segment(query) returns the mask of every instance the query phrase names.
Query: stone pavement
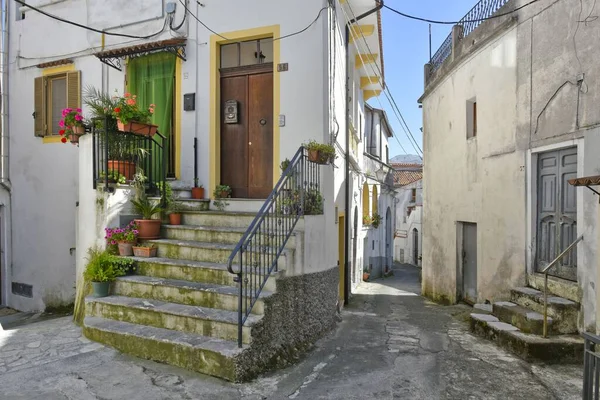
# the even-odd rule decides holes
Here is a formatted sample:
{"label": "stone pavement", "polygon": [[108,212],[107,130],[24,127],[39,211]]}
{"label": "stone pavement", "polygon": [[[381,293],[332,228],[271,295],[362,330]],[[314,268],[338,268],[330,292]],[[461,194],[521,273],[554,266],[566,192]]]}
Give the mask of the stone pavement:
{"label": "stone pavement", "polygon": [[295,366],[260,378],[248,384],[233,384],[169,366],[127,356],[83,338],[79,327],[73,325],[69,316],[8,328],[0,333],[0,399],[47,400],[128,399],[432,399],[579,399],[582,383],[582,366],[553,366],[528,364],[498,348],[491,343],[471,335],[465,322],[470,310],[467,306],[441,307],[419,296],[418,269],[408,266],[395,266],[395,276],[363,285],[342,314],[343,319],[336,330],[317,344],[312,352]]}

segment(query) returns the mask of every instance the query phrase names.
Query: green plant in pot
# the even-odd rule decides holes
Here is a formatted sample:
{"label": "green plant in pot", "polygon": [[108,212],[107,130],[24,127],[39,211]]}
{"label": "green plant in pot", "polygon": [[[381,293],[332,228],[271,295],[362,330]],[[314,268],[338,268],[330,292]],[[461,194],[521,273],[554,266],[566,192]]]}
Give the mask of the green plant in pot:
{"label": "green plant in pot", "polygon": [[213,193],[214,199],[213,204],[218,210],[222,211],[230,204],[222,199],[231,198],[232,190],[230,186],[226,185],[217,185]]}
{"label": "green plant in pot", "polygon": [[315,189],[310,189],[305,191],[304,196],[304,215],[319,215],[323,214],[323,199],[322,195],[319,190]]}
{"label": "green plant in pot", "polygon": [[194,186],[191,191],[191,197],[194,199],[204,199],[205,191],[203,185],[198,183],[198,178],[194,178]]}
{"label": "green plant in pot", "polygon": [[174,197],[172,188],[169,182],[164,183],[160,182],[157,184],[158,188],[161,195],[164,199],[164,212],[168,215],[169,219],[169,223],[172,225],[181,225],[181,209],[180,205],[176,202]]}
{"label": "green plant in pot", "polygon": [[309,161],[324,165],[327,164],[332,163],[337,157],[335,149],[333,145],[319,143],[311,139],[307,144],[302,145],[307,149],[308,153],[308,157]]}
{"label": "green plant in pot", "polygon": [[153,216],[162,212],[163,208],[158,204],[153,203],[145,196],[141,196],[141,198],[131,200],[133,206],[136,212],[140,214],[143,218],[134,220],[138,226],[138,239],[143,240],[157,239],[160,237],[161,219],[153,219]]}
{"label": "green plant in pot", "polygon": [[371,223],[374,228],[378,228],[380,224],[382,219],[381,215],[374,213],[371,218]]}
{"label": "green plant in pot", "polygon": [[126,275],[126,270],[122,264],[118,261],[118,257],[113,256],[106,251],[95,249],[90,249],[88,252],[88,262],[84,274],[84,278],[88,281],[92,283],[93,293],[93,297],[106,297],[109,293],[110,283],[114,281],[117,277]]}

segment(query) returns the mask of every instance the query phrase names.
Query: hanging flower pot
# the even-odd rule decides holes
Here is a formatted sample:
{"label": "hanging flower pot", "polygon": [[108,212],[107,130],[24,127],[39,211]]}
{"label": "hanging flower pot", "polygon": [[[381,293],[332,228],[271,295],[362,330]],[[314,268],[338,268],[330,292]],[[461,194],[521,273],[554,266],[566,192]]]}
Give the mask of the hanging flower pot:
{"label": "hanging flower pot", "polygon": [[124,123],[119,119],[117,119],[117,126],[119,131],[132,133],[134,134],[153,137],[156,133],[159,126],[151,124],[132,121],[127,122],[129,123]]}
{"label": "hanging flower pot", "polygon": [[315,141],[310,141],[309,143],[304,145],[307,150],[308,154],[308,160],[315,163],[323,165],[329,164],[335,160],[336,156],[335,148],[331,145],[318,143]]}

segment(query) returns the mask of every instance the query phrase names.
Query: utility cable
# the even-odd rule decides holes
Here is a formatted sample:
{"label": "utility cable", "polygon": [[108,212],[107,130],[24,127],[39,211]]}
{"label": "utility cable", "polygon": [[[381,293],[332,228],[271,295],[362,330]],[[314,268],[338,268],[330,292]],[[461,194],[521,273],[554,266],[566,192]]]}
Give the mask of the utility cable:
{"label": "utility cable", "polygon": [[542,0],[532,0],[532,1],[514,9],[514,10],[502,13],[492,15],[488,17],[476,19],[457,21],[442,21],[419,17],[411,15],[404,13],[386,5],[383,7],[403,17],[419,21],[435,24],[449,25],[453,25],[465,23],[480,22],[484,21],[498,18],[513,14],[524,8]]}
{"label": "utility cable", "polygon": [[169,26],[172,31],[176,31],[180,29],[184,24],[186,20],[188,12],[186,8],[184,14],[182,21],[181,22],[178,26],[174,27],[173,28],[174,16],[171,17],[169,24]]}
{"label": "utility cable", "polygon": [[[422,159],[422,150],[418,144],[406,122],[396,102],[387,85],[383,84],[383,92],[391,106],[393,111],[410,143],[413,148],[419,157]],[[353,19],[351,19],[342,6],[342,12],[345,14],[347,21],[356,20],[356,15],[348,2],[348,7],[353,15]],[[382,72],[378,65],[375,63],[376,72],[374,68],[373,64],[369,63],[373,73],[383,76]],[[358,45],[355,40],[354,45],[358,53],[363,67],[367,64],[363,62],[361,49],[358,48]],[[369,54],[373,54],[363,33],[359,31],[362,38],[367,48]],[[404,149],[399,140],[396,136],[394,136],[399,145]],[[377,100],[382,108],[383,109],[381,102],[378,97]],[[405,149],[405,154],[408,154]],[[368,74],[368,71],[364,71]]]}
{"label": "utility cable", "polygon": [[135,39],[148,39],[158,35],[164,31],[166,27],[167,23],[167,19],[165,19],[165,23],[160,31],[146,36],[139,36],[120,33],[110,32],[105,31],[91,27],[72,21],[68,20],[46,12],[40,9],[30,5],[21,0],[14,0],[18,3],[50,18],[67,24],[71,25],[94,32],[111,36],[123,37]]}

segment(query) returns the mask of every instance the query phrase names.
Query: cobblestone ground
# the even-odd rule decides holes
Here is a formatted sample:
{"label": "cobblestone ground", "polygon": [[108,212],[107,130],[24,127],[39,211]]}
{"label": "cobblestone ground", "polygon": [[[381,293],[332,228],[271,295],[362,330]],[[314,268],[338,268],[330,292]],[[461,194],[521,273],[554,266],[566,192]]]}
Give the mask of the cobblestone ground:
{"label": "cobblestone ground", "polygon": [[343,319],[336,330],[319,342],[308,356],[295,366],[260,378],[248,384],[233,384],[173,367],[127,356],[83,338],[80,329],[71,323],[71,317],[63,317],[14,327],[0,332],[0,399],[14,400],[165,399],[463,399],[581,399],[582,366],[552,366],[528,364],[484,340],[471,335],[464,320],[469,311],[466,306],[440,307],[419,296],[418,270],[408,266],[396,266],[394,277],[363,285],[343,313]]}

